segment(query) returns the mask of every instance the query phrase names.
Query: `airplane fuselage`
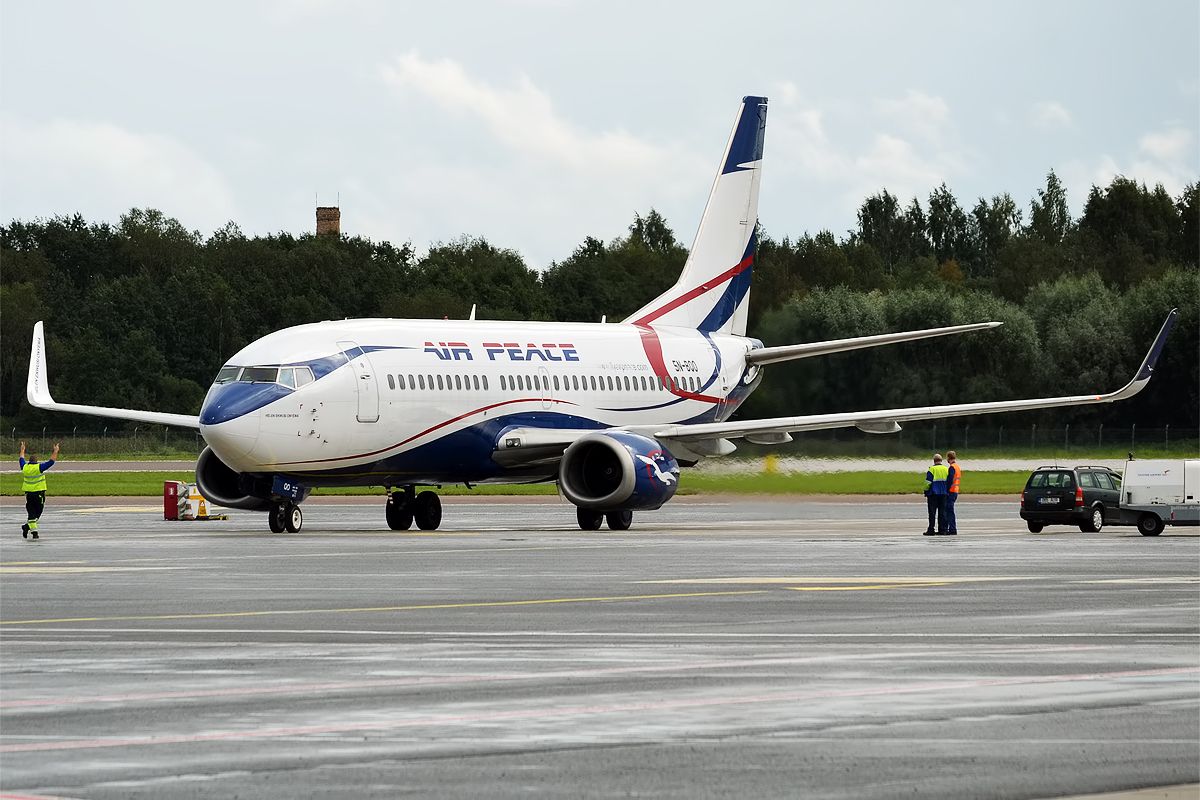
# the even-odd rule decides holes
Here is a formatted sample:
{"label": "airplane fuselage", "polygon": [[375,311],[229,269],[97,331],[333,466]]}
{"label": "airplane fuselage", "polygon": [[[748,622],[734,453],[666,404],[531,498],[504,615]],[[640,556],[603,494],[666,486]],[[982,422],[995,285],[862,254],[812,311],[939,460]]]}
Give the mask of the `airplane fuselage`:
{"label": "airplane fuselage", "polygon": [[287,475],[308,486],[541,481],[555,478],[561,447],[542,463],[525,457],[512,465],[496,453],[500,447],[519,448],[524,443],[506,434],[527,429],[598,430],[631,425],[723,421],[757,387],[758,369],[746,366],[745,353],[763,345],[754,339],[674,327],[624,324],[369,319],[323,322],[280,330],[252,343],[231,358],[206,398],[199,417],[201,434],[223,462],[240,473]]}

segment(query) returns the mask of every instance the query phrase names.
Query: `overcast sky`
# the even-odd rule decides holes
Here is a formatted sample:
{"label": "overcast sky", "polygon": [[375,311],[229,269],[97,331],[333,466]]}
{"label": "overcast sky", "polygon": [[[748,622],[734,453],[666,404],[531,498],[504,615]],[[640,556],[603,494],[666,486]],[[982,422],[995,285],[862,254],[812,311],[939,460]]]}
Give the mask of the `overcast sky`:
{"label": "overcast sky", "polygon": [[740,98],[751,93],[770,97],[760,218],[772,237],[854,228],[860,201],[883,188],[923,202],[943,180],[968,209],[980,197],[1008,191],[1025,210],[1051,168],[1064,180],[1076,215],[1090,187],[1122,174],[1177,194],[1200,173],[1197,128],[1200,111],[1200,5],[1193,0],[1146,2],[648,2],[533,0],[501,2],[61,2],[0,0],[0,220],[81,213],[90,220],[114,220],[131,207],[155,207],[206,235],[232,219],[249,235],[314,228],[314,199],[342,206],[343,231],[424,248],[468,233],[516,250],[539,269],[567,256],[589,235],[608,240],[624,233],[635,212],[658,208],[684,242],[690,244]]}

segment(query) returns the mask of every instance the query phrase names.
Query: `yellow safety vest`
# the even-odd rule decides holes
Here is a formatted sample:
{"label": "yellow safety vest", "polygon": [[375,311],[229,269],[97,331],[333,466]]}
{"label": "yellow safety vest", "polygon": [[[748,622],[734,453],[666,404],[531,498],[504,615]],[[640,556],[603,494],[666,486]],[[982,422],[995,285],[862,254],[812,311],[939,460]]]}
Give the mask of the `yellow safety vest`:
{"label": "yellow safety vest", "polygon": [[31,492],[46,491],[46,479],[44,473],[42,473],[38,462],[31,462],[24,465],[21,470],[23,479],[22,484],[22,492]]}
{"label": "yellow safety vest", "polygon": [[[933,483],[940,483],[944,486],[948,477],[948,467],[944,464],[936,464],[927,468],[927,473],[932,475],[932,484],[928,479],[926,482],[926,489],[933,490]],[[933,494],[945,494],[944,488],[943,491],[937,491]]]}

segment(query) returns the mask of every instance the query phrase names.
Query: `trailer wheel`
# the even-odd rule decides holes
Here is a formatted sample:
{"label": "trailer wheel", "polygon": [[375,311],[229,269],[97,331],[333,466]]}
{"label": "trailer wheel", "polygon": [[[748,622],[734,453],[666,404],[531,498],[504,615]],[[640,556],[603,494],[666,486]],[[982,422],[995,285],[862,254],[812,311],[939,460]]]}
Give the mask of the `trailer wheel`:
{"label": "trailer wheel", "polygon": [[1157,515],[1150,513],[1145,513],[1140,516],[1137,523],[1138,530],[1144,536],[1157,536],[1163,531],[1165,526],[1163,522]]}

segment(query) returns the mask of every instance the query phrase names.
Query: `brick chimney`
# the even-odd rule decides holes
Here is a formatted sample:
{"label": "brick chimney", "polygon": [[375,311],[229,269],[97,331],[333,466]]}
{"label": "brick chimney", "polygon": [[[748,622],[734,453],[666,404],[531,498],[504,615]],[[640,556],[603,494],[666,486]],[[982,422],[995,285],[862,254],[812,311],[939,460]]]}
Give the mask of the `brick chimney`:
{"label": "brick chimney", "polygon": [[319,236],[340,236],[340,207],[322,207],[318,206],[316,209],[316,234]]}

